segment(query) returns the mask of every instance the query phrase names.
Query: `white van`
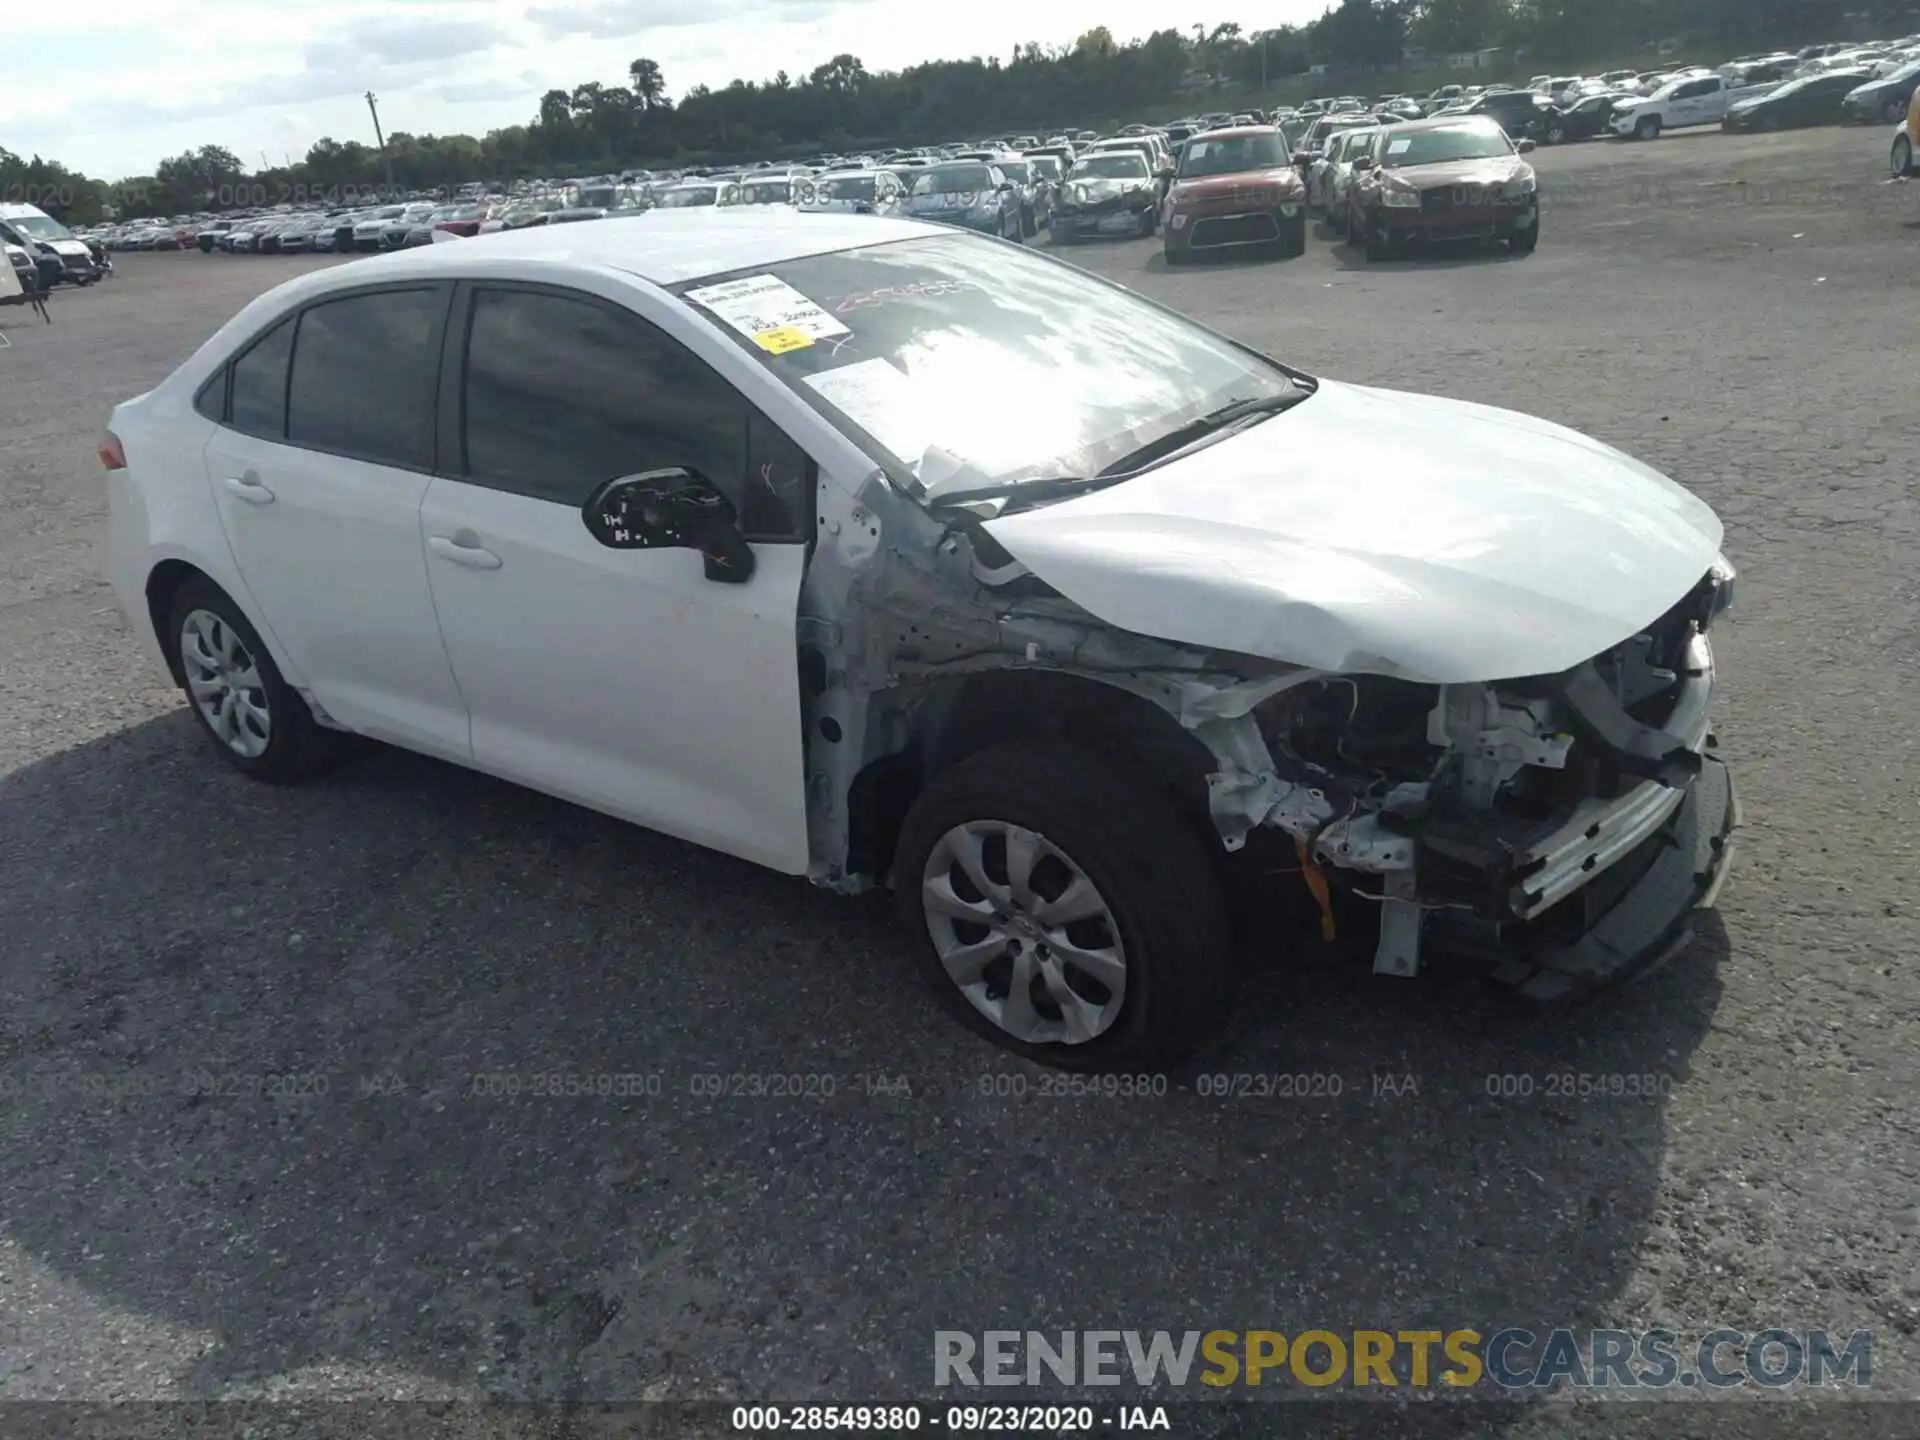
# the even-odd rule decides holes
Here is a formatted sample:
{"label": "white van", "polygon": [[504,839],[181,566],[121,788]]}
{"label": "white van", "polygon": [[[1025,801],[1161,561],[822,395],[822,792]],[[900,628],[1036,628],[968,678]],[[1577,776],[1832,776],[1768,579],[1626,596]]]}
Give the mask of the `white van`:
{"label": "white van", "polygon": [[90,248],[63,225],[33,205],[0,203],[0,239],[24,249],[30,254],[52,252],[60,260],[64,276],[78,284],[91,284],[99,275]]}

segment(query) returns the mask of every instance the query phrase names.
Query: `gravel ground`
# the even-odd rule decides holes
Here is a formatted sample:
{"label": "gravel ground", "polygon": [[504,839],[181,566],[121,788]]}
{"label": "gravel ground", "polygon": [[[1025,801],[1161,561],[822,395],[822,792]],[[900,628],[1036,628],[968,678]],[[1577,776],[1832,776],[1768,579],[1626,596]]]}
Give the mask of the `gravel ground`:
{"label": "gravel ground", "polygon": [[[1083,246],[1063,253],[1321,374],[1531,410],[1617,443],[1696,489],[1721,511],[1744,590],[1722,640],[1722,744],[1737,764],[1749,821],[1718,918],[1695,949],[1646,981],[1575,1010],[1525,1014],[1457,980],[1393,981],[1310,961],[1262,977],[1206,1072],[1338,1076],[1339,1098],[1219,1100],[1180,1074],[1158,1097],[1068,1098],[942,1020],[915,986],[886,912],[448,766],[377,749],[304,789],[254,787],[219,765],[136,647],[96,569],[104,497],[91,447],[111,404],[155,382],[249,297],[320,260],[129,255],[110,284],[56,297],[53,327],[0,311],[0,936],[0,1400],[713,1397],[852,1402],[929,1396],[936,1329],[1654,1326],[1874,1330],[1873,1395],[1920,1399],[1920,1157],[1911,940],[1920,610],[1908,370],[1917,332],[1909,284],[1920,190],[1886,184],[1878,130],[1731,139],[1716,133],[1543,153],[1544,243],[1532,258],[1470,252],[1375,267],[1321,235],[1302,260],[1165,269],[1156,241]],[[1781,1408],[1727,1403],[1649,1415],[1535,1404],[1460,1418],[1458,1434],[1780,1434]],[[1792,1406],[1791,1433],[1913,1433],[1913,1408]],[[1659,1098],[1547,1098],[1549,1073],[1662,1076]],[[613,1097],[486,1095],[542,1074],[631,1077]],[[810,1076],[806,1098],[708,1098],[706,1075]],[[1442,1418],[1369,1409],[1365,1434]],[[1531,1098],[1490,1097],[1495,1076],[1529,1076]]]}

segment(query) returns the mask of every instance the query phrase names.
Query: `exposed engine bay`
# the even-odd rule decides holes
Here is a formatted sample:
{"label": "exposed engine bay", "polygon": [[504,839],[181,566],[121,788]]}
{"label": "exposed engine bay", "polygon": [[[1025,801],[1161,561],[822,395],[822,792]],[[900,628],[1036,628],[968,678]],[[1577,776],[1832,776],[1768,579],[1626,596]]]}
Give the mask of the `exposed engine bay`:
{"label": "exposed engine bay", "polygon": [[[1384,674],[1334,673],[1179,645],[1107,626],[1058,594],[964,520],[912,544],[886,544],[875,511],[903,530],[921,529],[928,517],[870,491],[873,506],[852,505],[841,531],[822,486],[823,524],[838,561],[811,568],[801,629],[803,690],[810,738],[810,820],[818,883],[849,891],[885,880],[859,839],[867,778],[924,745],[954,681],[1023,670],[1084,679],[1146,699],[1206,748],[1205,807],[1226,852],[1241,852],[1252,840],[1284,835],[1326,938],[1334,939],[1342,906],[1378,916],[1372,963],[1377,973],[1412,976],[1432,945],[1504,962],[1591,929],[1593,896],[1617,893],[1643,879],[1661,847],[1677,848],[1675,820],[1711,757],[1707,717],[1714,669],[1706,631],[1732,601],[1734,572],[1720,560],[1654,624],[1567,672],[1477,684],[1439,684]],[[1596,975],[1608,965],[1604,955],[1579,962]],[[1733,824],[1710,819],[1713,845]]]}

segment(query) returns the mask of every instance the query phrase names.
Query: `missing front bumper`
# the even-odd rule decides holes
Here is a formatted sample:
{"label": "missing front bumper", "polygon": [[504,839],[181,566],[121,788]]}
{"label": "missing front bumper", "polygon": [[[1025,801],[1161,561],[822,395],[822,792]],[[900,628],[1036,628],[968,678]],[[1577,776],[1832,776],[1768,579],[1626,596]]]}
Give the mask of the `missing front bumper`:
{"label": "missing front bumper", "polygon": [[1699,912],[1716,904],[1733,859],[1735,834],[1743,818],[1730,768],[1712,754],[1667,822],[1608,873],[1568,901],[1579,912],[1549,915],[1535,925],[1512,928],[1497,937],[1435,932],[1428,942],[1437,949],[1482,954],[1497,961],[1492,978],[1535,1000],[1569,999],[1659,967],[1687,947]]}

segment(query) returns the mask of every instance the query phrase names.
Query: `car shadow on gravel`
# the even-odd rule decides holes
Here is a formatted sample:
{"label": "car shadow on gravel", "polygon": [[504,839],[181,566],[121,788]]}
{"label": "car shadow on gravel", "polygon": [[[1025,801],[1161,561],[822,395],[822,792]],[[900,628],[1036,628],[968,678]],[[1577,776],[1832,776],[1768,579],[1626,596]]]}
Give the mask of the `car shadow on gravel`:
{"label": "car shadow on gravel", "polygon": [[[1662,973],[1576,1008],[1536,1012],[1454,978],[1393,981],[1309,957],[1256,977],[1230,1035],[1176,1077],[1088,1095],[989,1049],[942,1017],[911,978],[886,903],[835,899],[803,884],[453,767],[370,746],[325,780],[295,789],[256,786],[225,769],[181,710],[26,767],[0,785],[0,933],[9,936],[0,1024],[0,1223],[9,1242],[90,1300],[181,1334],[171,1385],[182,1396],[253,1394],[455,1394],[568,1401],[695,1393],[768,1400],[927,1395],[935,1329],[1441,1327],[1596,1323],[1625,1284],[1649,1225],[1667,1137],[1664,1100],[1712,1019],[1727,939],[1716,930]],[[13,1374],[5,1393],[39,1395],[34,1374]]]}

